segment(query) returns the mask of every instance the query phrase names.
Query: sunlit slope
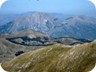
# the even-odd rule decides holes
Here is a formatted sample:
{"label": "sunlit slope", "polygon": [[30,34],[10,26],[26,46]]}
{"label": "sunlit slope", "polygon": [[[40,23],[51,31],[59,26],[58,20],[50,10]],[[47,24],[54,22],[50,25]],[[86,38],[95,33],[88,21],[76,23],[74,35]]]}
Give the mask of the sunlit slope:
{"label": "sunlit slope", "polygon": [[72,47],[73,46],[58,45],[50,46],[46,48],[44,48],[31,52],[29,52],[18,57],[10,61],[3,64],[2,63],[2,67],[6,70],[10,72],[87,72],[91,70],[94,66],[96,62],[96,41],[94,41],[94,42],[82,44],[83,45],[76,45]]}

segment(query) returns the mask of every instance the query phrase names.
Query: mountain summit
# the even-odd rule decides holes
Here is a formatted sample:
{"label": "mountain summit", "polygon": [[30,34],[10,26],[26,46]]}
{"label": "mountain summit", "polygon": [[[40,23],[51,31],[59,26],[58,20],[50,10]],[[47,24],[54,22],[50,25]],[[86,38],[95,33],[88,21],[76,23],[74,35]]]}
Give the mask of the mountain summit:
{"label": "mountain summit", "polygon": [[65,19],[63,19],[63,20],[48,13],[36,12],[31,12],[33,13],[29,13],[25,15],[21,16],[14,20],[6,24],[7,25],[0,26],[0,34],[11,33],[13,33],[24,30],[28,30],[32,29],[36,31],[43,32],[45,34],[56,38],[61,37],[68,36],[70,37],[81,38],[96,39],[96,18],[84,16],[75,16],[69,17]]}

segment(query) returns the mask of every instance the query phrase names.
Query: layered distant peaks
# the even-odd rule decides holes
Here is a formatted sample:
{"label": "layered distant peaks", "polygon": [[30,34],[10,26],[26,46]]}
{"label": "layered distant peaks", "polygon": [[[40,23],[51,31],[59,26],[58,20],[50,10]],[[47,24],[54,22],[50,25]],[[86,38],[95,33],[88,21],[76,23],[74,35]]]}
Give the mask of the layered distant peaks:
{"label": "layered distant peaks", "polygon": [[29,13],[23,14],[23,15],[12,21],[0,27],[0,34],[11,33],[20,32],[18,31],[26,30],[30,30],[32,29],[36,31],[43,32],[43,33],[56,38],[61,37],[67,36],[71,37],[80,38],[85,38],[96,39],[96,18],[84,16],[72,16],[65,19],[60,19],[60,18],[53,15],[49,13],[35,12],[31,12]]}

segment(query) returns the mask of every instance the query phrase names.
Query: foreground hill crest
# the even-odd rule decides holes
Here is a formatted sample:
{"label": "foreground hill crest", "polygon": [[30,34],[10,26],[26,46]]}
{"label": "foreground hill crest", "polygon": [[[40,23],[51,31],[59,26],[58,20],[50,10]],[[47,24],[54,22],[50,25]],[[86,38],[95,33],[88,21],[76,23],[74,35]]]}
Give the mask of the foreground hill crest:
{"label": "foreground hill crest", "polygon": [[18,72],[16,71],[23,72],[39,72],[37,71],[42,72],[87,72],[92,70],[96,62],[96,41],[90,43],[86,43],[84,44],[73,46],[63,46],[59,44],[57,45],[50,46],[46,48],[44,48],[31,52],[26,53],[10,61],[3,64],[2,63],[2,67],[6,70],[10,72]]}

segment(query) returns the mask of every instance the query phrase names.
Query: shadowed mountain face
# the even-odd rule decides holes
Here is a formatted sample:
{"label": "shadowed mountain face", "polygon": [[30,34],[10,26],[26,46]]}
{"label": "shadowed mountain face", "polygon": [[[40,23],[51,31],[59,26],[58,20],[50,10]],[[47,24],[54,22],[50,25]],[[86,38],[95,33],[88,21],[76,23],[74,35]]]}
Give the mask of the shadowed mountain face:
{"label": "shadowed mountain face", "polygon": [[96,62],[96,41],[89,43],[87,43],[79,45],[72,46],[60,45],[59,44],[43,48],[35,51],[29,52],[17,57],[18,58],[15,58],[12,60],[3,64],[2,63],[2,67],[6,70],[10,72],[87,72],[91,70],[92,70],[92,69],[94,66]]}
{"label": "shadowed mountain face", "polygon": [[45,34],[56,38],[61,37],[68,36],[70,37],[81,38],[96,39],[96,19],[91,17],[82,16],[78,16],[68,17],[67,19],[63,19],[63,20],[53,15],[46,13],[37,12],[33,12],[24,16],[24,15],[20,17],[15,20],[8,23],[6,25],[0,26],[0,34],[13,33],[15,33],[19,31],[25,30],[29,30],[31,29],[42,32]]}

